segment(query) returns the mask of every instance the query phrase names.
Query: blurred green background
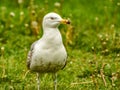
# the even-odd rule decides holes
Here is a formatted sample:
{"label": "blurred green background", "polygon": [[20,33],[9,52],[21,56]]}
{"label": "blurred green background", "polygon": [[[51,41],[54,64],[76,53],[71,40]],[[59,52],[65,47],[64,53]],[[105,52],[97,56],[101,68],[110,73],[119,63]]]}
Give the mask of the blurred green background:
{"label": "blurred green background", "polygon": [[[64,70],[58,72],[58,90],[120,90],[120,0],[97,0],[99,1],[91,0],[8,0],[0,0],[0,90],[36,90],[36,85],[35,74],[30,73],[26,74],[27,71],[26,66],[26,60],[27,54],[31,44],[42,36],[42,27],[41,25],[43,16],[50,12],[55,12],[59,14],[64,18],[71,20],[71,25],[60,25],[60,31],[63,37],[63,41],[67,49],[68,53],[68,63]],[[53,84],[51,76],[46,74],[42,78],[41,82],[43,82],[41,86],[42,90],[53,90],[52,84]]]}

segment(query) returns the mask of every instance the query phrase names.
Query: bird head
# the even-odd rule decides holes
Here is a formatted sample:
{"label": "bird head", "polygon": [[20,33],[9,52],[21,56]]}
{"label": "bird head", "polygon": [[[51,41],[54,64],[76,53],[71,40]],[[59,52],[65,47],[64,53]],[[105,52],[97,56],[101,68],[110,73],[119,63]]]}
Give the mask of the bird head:
{"label": "bird head", "polygon": [[51,28],[56,28],[61,24],[70,24],[70,21],[66,19],[62,19],[61,16],[53,12],[52,13],[48,13],[48,14],[44,16],[43,21],[42,25],[43,23],[43,29],[44,27]]}

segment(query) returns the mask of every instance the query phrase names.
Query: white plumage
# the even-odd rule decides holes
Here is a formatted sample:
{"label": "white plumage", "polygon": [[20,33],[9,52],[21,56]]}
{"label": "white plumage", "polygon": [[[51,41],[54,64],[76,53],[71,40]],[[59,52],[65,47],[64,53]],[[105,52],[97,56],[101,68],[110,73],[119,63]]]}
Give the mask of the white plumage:
{"label": "white plumage", "polygon": [[43,27],[43,34],[42,38],[32,44],[31,48],[28,54],[27,65],[28,69],[30,69],[32,71],[37,72],[38,80],[37,79],[38,84],[38,90],[39,90],[40,86],[39,85],[40,85],[39,78],[39,74],[44,73],[53,73],[54,82],[54,86],[55,90],[57,90],[57,83],[56,76],[57,78],[56,72],[61,69],[66,65],[67,53],[62,41],[62,38],[60,33],[58,27],[60,24],[60,23],[64,23],[68,24],[71,23],[67,20],[63,19],[57,14],[52,12],[53,13],[48,13],[48,14],[44,16],[42,25]]}

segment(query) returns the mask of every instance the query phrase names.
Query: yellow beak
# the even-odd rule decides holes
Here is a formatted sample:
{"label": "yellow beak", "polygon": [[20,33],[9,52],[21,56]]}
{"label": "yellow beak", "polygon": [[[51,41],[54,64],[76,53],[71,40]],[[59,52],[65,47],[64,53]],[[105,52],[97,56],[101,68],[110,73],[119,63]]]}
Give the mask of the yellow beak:
{"label": "yellow beak", "polygon": [[60,22],[64,24],[70,24],[70,21],[66,19],[62,19]]}

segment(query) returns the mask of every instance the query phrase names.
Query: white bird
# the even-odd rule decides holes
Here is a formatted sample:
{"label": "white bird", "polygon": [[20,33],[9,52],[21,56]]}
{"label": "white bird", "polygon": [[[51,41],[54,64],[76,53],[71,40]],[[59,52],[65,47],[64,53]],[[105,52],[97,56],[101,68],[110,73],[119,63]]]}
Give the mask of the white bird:
{"label": "white bird", "polygon": [[63,19],[57,14],[53,12],[51,12],[44,16],[42,24],[43,30],[43,34],[41,38],[41,39],[38,40],[34,42],[31,46],[31,48],[28,54],[27,61],[27,65],[28,69],[30,69],[32,71],[37,72],[37,80],[38,90],[40,90],[40,84],[39,77],[40,79],[40,74],[45,73],[53,73],[54,85],[54,89],[57,90],[57,76],[56,72],[59,70],[64,68],[66,64],[67,54],[66,50],[63,44],[61,35],[59,31],[58,26],[62,23],[66,24],[70,24],[70,21],[65,19]]}

